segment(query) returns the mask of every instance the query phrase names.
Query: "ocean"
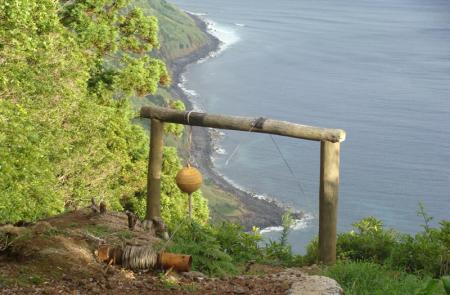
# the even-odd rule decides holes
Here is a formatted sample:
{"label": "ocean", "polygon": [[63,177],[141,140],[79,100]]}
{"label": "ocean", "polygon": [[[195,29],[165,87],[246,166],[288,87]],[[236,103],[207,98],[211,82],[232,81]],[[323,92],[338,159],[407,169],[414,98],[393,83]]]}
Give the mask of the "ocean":
{"label": "ocean", "polygon": [[[323,0],[228,0],[172,0],[171,2],[188,11],[200,14],[209,22],[211,31],[223,41],[222,49],[212,57],[189,66],[184,76],[183,86],[198,109],[212,113],[273,118],[322,127],[341,128],[347,132],[347,140],[341,144],[341,180],[338,223],[339,232],[349,230],[354,222],[366,216],[374,216],[382,220],[386,226],[408,234],[420,231],[423,221],[416,213],[419,202],[423,203],[428,214],[434,217],[432,225],[450,217],[450,4],[447,0],[343,0],[339,1]],[[273,198],[306,213],[309,218],[299,223],[290,235],[289,240],[295,252],[304,253],[305,245],[318,233],[319,143],[274,136],[275,140],[281,151],[282,157],[268,135],[224,131],[217,142],[214,157],[215,168],[235,185],[262,196]],[[269,238],[277,238],[277,229],[273,228],[264,232]],[[286,158],[294,173],[283,162],[282,156]]]}

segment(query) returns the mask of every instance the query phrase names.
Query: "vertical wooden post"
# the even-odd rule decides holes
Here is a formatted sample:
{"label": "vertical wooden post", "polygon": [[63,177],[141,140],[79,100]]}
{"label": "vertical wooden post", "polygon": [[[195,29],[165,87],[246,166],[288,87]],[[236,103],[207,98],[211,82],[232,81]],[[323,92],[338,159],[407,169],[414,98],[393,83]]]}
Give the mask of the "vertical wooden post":
{"label": "vertical wooden post", "polygon": [[163,145],[163,122],[156,119],[151,119],[150,149],[149,156],[148,174],[147,181],[147,197],[146,220],[153,220],[161,216],[160,203],[161,171],[162,167]]}
{"label": "vertical wooden post", "polygon": [[336,263],[337,219],[337,212],[339,185],[340,142],[334,143],[326,141],[321,141],[321,153],[320,176],[319,233],[319,261],[325,264],[330,265]]}

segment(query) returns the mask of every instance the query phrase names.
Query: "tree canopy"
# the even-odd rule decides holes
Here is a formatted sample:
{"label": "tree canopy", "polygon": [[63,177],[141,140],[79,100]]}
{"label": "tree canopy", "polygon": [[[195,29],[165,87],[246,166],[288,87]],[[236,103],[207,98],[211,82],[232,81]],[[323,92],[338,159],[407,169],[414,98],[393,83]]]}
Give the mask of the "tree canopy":
{"label": "tree canopy", "polygon": [[[22,220],[33,220],[69,209],[84,207],[92,197],[103,200],[113,209],[120,210],[128,203],[139,212],[145,204],[146,177],[148,150],[148,137],[140,126],[131,124],[132,114],[129,97],[156,93],[157,87],[170,85],[170,77],[165,63],[149,54],[159,48],[157,18],[145,15],[139,8],[133,8],[126,0],[96,0],[54,1],[0,0],[0,223]],[[167,147],[164,152],[163,185],[163,215],[169,220],[185,213],[178,207],[186,199],[175,186],[174,178],[180,164],[176,151]],[[197,218],[204,222],[208,217],[206,201],[197,194]]]}

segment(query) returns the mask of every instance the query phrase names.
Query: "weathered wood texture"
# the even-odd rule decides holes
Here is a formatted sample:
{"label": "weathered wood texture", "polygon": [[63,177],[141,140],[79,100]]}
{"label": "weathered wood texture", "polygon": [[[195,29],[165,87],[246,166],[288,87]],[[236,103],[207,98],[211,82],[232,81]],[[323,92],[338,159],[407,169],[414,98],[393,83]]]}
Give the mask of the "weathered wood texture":
{"label": "weathered wood texture", "polygon": [[339,185],[340,144],[341,143],[336,143],[321,141],[321,148],[320,170],[319,217],[319,260],[325,264],[330,265],[336,263],[337,216],[337,212]]}
{"label": "weathered wood texture", "polygon": [[162,164],[163,148],[163,122],[152,118],[151,123],[150,146],[149,159],[147,185],[147,197],[146,220],[153,220],[161,216],[160,205],[160,197],[161,175]]}
{"label": "weathered wood texture", "polygon": [[345,131],[338,129],[329,129],[297,124],[283,121],[261,118],[255,118],[232,116],[217,115],[195,112],[180,111],[166,108],[152,106],[142,107],[140,113],[141,117],[146,118],[155,119],[163,121],[188,125],[225,129],[256,132],[265,133],[317,141],[341,142],[345,140]]}

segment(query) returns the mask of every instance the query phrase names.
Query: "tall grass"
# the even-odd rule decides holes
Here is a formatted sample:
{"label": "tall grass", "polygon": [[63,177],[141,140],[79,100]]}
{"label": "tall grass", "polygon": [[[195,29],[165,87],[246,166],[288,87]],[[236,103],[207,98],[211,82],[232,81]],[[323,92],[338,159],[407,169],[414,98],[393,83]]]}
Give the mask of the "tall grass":
{"label": "tall grass", "polygon": [[446,295],[443,285],[440,281],[432,279],[428,277],[422,277],[410,274],[400,271],[395,271],[379,264],[371,262],[340,262],[335,265],[324,270],[323,274],[336,280],[344,290],[346,295],[412,295],[416,294],[437,295]]}

